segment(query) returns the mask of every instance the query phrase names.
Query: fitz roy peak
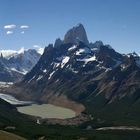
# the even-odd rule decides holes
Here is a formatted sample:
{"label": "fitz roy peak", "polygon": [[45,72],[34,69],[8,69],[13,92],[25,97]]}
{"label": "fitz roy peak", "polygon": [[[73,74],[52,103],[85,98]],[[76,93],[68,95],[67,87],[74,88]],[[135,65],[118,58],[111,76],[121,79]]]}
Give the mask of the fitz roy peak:
{"label": "fitz roy peak", "polygon": [[73,43],[74,44],[78,42],[79,40],[85,43],[85,44],[89,44],[89,41],[88,41],[86,32],[84,26],[82,24],[78,24],[78,25],[74,27],[67,32],[64,37],[64,43]]}
{"label": "fitz roy peak", "polygon": [[[7,94],[12,94],[18,98],[24,100],[31,100],[44,103],[49,102],[58,103],[58,99],[60,98],[59,103],[61,103],[66,99],[82,103],[86,106],[88,110],[92,112],[94,106],[94,112],[97,115],[104,116],[104,112],[108,112],[108,110],[111,110],[113,115],[120,112],[120,109],[124,114],[121,115],[131,115],[134,108],[137,111],[137,106],[132,106],[133,110],[129,110],[134,103],[137,102],[137,105],[140,106],[140,98],[139,94],[140,90],[140,57],[135,53],[125,54],[121,54],[117,52],[109,45],[104,45],[102,41],[97,41],[94,43],[89,43],[83,26],[79,25],[69,30],[66,34],[63,41],[61,39],[57,39],[55,46],[51,44],[46,47],[43,54],[40,58],[38,62],[29,73],[26,74],[21,82],[17,83],[5,91]],[[120,108],[119,104],[123,105],[123,108]]]}

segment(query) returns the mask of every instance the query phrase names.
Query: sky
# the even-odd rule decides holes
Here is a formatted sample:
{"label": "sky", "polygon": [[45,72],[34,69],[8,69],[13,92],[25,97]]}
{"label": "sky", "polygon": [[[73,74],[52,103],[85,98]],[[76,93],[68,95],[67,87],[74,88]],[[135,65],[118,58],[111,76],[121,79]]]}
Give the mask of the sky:
{"label": "sky", "polygon": [[54,43],[55,39],[59,37],[63,39],[65,34],[67,30],[79,23],[83,24],[85,28],[90,42],[94,42],[98,40],[102,40],[105,44],[109,44],[120,53],[127,53],[135,51],[140,54],[140,0],[0,0],[0,49],[13,49],[17,50],[21,48],[21,47],[30,48],[37,46],[45,47],[50,43]]}

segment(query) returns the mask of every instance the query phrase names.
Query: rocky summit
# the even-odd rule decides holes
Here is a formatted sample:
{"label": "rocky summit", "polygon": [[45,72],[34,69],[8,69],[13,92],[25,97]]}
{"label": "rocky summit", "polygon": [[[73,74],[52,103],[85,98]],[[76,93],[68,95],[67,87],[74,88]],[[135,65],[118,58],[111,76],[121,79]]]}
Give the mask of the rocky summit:
{"label": "rocky summit", "polygon": [[85,43],[85,44],[89,44],[89,43],[85,29],[83,25],[82,24],[78,24],[78,25],[74,27],[67,32],[64,37],[64,43],[73,43],[74,44],[78,42],[79,41],[81,41]]}

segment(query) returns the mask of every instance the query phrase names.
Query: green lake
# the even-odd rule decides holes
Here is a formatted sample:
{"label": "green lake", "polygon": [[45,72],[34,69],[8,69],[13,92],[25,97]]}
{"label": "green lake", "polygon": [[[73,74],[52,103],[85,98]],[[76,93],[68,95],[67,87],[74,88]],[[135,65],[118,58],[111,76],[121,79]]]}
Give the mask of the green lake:
{"label": "green lake", "polygon": [[40,104],[42,105],[37,104],[33,104],[28,106],[17,107],[17,110],[21,113],[22,113],[34,116],[44,118],[42,119],[47,118],[52,118],[65,119],[75,117],[76,113],[73,110],[61,107],[56,106],[51,104]]}

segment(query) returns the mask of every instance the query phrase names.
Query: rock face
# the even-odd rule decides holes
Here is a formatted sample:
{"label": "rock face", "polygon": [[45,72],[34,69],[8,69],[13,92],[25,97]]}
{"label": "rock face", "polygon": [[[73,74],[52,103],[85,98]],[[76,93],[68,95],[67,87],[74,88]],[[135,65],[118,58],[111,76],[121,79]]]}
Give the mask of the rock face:
{"label": "rock face", "polygon": [[63,44],[63,41],[59,38],[57,39],[56,40],[54,46],[55,47],[57,47]]}
{"label": "rock face", "polygon": [[95,43],[91,43],[89,44],[90,48],[95,49],[93,50],[98,49],[100,48],[100,47],[104,45],[102,41],[96,41]]}
{"label": "rock face", "polygon": [[83,25],[82,24],[78,24],[78,25],[74,27],[67,32],[64,37],[64,43],[74,43],[75,44],[80,41],[84,42],[85,44],[89,44],[89,43],[85,29]]}

